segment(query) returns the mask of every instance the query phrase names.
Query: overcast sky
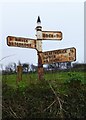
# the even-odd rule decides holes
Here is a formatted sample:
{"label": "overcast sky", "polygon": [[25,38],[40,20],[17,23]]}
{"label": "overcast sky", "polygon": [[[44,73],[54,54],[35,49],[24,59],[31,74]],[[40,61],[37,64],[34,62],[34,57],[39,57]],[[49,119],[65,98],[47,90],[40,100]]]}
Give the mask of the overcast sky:
{"label": "overcast sky", "polygon": [[84,62],[84,3],[82,2],[50,2],[40,3],[34,2],[32,3],[29,2],[25,3],[6,3],[2,5],[2,13],[3,11],[2,18],[2,37],[1,41],[2,47],[2,54],[1,58],[6,57],[4,56],[14,55],[6,58],[1,61],[0,60],[0,65],[2,62],[5,66],[6,65],[11,62],[16,62],[17,64],[20,59],[21,63],[32,63],[37,65],[38,61],[38,58],[37,53],[35,49],[23,48],[15,47],[11,47],[7,46],[6,39],[7,36],[13,36],[31,38],[35,38],[36,40],[36,33],[35,29],[37,24],[36,23],[38,15],[40,16],[41,20],[42,30],[50,30],[61,31],[63,34],[63,39],[60,41],[56,40],[58,41],[53,40],[43,41],[43,47],[42,45],[43,51],[48,51],[61,49],[75,47],[76,49],[76,62]]}

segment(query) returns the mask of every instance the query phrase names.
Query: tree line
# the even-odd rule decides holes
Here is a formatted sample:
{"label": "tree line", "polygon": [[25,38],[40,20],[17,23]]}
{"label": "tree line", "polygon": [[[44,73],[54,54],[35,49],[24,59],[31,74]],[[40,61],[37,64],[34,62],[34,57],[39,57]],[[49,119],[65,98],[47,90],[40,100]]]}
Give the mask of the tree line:
{"label": "tree line", "polygon": [[[44,71],[52,71],[63,70],[67,70],[71,69],[76,70],[86,70],[86,64],[82,63],[81,64],[79,63],[65,62],[60,62],[60,63],[46,64],[44,67]],[[17,71],[17,66],[20,66],[18,65],[22,66],[23,73],[34,72],[36,72],[38,67],[39,66],[37,66],[33,64],[26,63],[22,63],[19,61],[17,65],[15,62],[9,63],[8,66],[7,64],[3,70],[3,65],[2,64],[0,65],[2,73],[16,73]]]}

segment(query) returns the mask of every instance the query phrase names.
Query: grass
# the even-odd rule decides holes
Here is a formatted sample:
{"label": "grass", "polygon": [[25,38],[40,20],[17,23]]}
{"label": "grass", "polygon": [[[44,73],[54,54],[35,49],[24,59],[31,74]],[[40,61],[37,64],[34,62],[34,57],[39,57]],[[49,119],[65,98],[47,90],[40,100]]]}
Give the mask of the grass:
{"label": "grass", "polygon": [[85,76],[86,72],[85,71],[83,72],[80,71],[76,72],[75,71],[67,72],[62,71],[60,72],[53,72],[52,74],[52,72],[45,74],[45,80],[51,80],[49,81],[53,80],[57,81],[55,82],[62,84],[60,83],[65,83],[66,81],[70,79],[70,75],[71,73],[72,77],[76,76],[76,77],[81,79],[81,81],[83,84],[86,83],[86,74]]}
{"label": "grass", "polygon": [[[64,83],[70,82],[70,80],[72,81],[73,79],[77,80],[77,79],[81,81],[83,83],[81,84],[86,84],[86,79],[85,72],[80,72],[82,71],[76,72],[66,72],[60,71],[62,72],[48,72],[44,74],[45,81],[49,84],[48,85],[46,86],[47,88],[50,83],[55,90],[56,91],[58,91],[58,93],[66,94],[68,91],[67,85]],[[37,79],[37,73],[29,73],[27,74],[23,74],[22,77],[22,81],[18,82],[18,83],[16,82],[17,78],[17,75],[16,74],[4,75],[2,77],[2,85],[5,83],[13,89],[16,90],[18,88],[21,90],[23,90],[29,87],[29,88],[32,87],[32,88],[35,87],[40,86],[40,83],[41,81]]]}
{"label": "grass", "polygon": [[[60,86],[60,84],[66,83],[70,78],[75,76],[78,80],[79,78],[84,85],[86,82],[86,77],[85,72],[80,72],[82,71],[76,72],[66,72],[60,71],[62,72],[48,72],[44,74],[44,77],[46,81],[51,83],[54,87],[58,85]],[[14,90],[17,86],[18,85],[19,86],[25,88],[23,87],[30,86],[32,84],[36,85],[40,82],[39,81],[37,78],[37,73],[29,73],[27,74],[23,74],[22,77],[22,82],[21,80],[18,84],[16,83],[17,77],[17,75],[15,74],[8,75],[4,75],[2,76],[2,80],[3,82],[1,83],[5,83],[4,82],[8,84],[6,85],[8,85],[14,88]],[[72,75],[71,77],[69,76]]]}

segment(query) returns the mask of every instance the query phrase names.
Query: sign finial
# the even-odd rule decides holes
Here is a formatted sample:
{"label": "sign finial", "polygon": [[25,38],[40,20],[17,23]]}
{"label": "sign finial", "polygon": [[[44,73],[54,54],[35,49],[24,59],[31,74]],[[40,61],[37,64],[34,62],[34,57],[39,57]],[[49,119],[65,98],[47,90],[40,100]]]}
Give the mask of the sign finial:
{"label": "sign finial", "polygon": [[38,16],[37,23],[41,23],[40,16]]}

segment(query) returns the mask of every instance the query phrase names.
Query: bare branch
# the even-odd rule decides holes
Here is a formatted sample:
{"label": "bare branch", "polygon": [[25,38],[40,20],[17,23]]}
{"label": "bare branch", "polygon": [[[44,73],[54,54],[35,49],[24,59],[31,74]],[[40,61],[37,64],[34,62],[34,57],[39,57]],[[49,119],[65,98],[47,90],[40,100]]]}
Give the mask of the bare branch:
{"label": "bare branch", "polygon": [[61,104],[62,101],[57,95],[55,91],[49,82],[49,85],[56,98],[58,100],[60,111],[61,118],[63,118],[63,111],[65,111],[62,107],[62,102]]}
{"label": "bare branch", "polygon": [[44,112],[52,106],[56,101],[55,99],[48,107],[43,110],[43,112]]}
{"label": "bare branch", "polygon": [[51,89],[56,97],[59,103],[60,109],[61,110],[62,110],[62,106],[60,98],[58,97],[55,91],[49,82],[49,85]]}
{"label": "bare branch", "polygon": [[17,118],[18,118],[18,117],[11,107],[9,107],[13,116]]}

